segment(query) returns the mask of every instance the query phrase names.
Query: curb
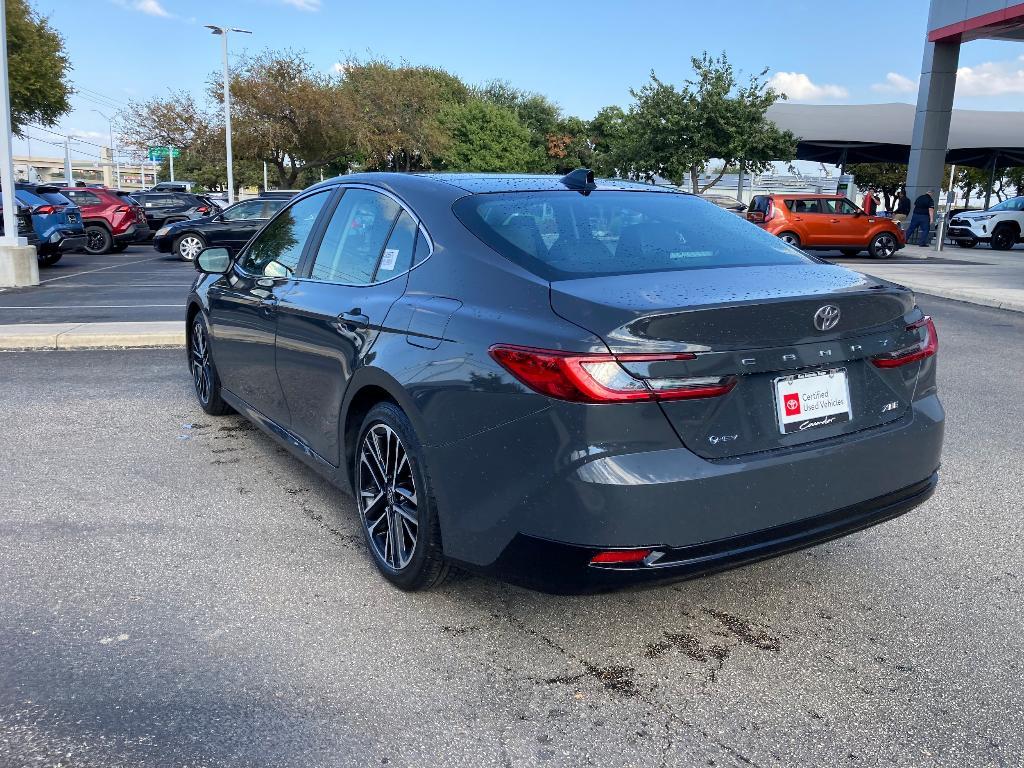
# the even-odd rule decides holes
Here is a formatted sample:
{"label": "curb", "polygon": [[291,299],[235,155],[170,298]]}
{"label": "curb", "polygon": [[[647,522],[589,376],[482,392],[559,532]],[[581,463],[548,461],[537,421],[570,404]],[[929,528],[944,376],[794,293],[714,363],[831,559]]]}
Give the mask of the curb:
{"label": "curb", "polygon": [[1001,300],[959,289],[947,289],[932,287],[916,286],[910,283],[896,280],[912,290],[917,294],[925,295],[1008,311],[1024,313],[1024,301],[1012,299]]}
{"label": "curb", "polygon": [[184,323],[177,321],[157,322],[29,324],[0,325],[0,350],[67,350],[90,349],[166,348],[179,348],[185,346],[185,332]]}

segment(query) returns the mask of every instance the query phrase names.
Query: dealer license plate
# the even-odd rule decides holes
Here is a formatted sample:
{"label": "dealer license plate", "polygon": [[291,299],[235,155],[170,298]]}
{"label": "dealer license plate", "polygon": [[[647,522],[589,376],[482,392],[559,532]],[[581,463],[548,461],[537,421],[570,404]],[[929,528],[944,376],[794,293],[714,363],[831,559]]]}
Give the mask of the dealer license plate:
{"label": "dealer license plate", "polygon": [[850,421],[852,417],[848,382],[846,369],[833,369],[825,371],[783,377],[775,380],[775,395],[778,420],[780,431],[784,434],[804,431]]}

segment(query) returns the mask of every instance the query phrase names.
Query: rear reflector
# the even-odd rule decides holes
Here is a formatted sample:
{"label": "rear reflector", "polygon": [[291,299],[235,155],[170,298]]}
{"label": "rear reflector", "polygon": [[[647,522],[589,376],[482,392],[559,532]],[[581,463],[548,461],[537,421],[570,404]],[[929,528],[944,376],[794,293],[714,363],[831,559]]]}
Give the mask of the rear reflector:
{"label": "rear reflector", "polygon": [[920,331],[923,335],[920,341],[905,348],[873,357],[872,362],[877,368],[893,368],[908,364],[931,356],[937,353],[938,345],[937,333],[931,316],[926,316],[920,320],[908,326],[907,331]]}
{"label": "rear reflector", "polygon": [[635,401],[668,400],[714,397],[728,393],[736,385],[736,377],[639,378],[630,374],[620,363],[633,362],[654,362],[696,359],[696,355],[689,353],[667,354],[629,354],[615,355],[608,353],[582,354],[510,345],[493,345],[489,351],[491,356],[522,383],[541,394],[566,401],[596,404]]}
{"label": "rear reflector", "polygon": [[631,564],[640,563],[646,559],[651,553],[652,549],[634,549],[632,550],[617,550],[600,552],[592,557],[590,561],[590,565]]}

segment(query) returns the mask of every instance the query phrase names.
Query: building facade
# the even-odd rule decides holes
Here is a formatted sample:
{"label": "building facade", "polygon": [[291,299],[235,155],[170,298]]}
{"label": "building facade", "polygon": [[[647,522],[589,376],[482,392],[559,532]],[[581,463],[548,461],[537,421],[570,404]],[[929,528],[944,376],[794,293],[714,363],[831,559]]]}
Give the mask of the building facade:
{"label": "building facade", "polygon": [[961,46],[973,40],[984,39],[1024,41],[1024,3],[1017,0],[931,0],[908,172],[908,190],[912,198],[928,190],[938,193],[943,185],[943,176]]}

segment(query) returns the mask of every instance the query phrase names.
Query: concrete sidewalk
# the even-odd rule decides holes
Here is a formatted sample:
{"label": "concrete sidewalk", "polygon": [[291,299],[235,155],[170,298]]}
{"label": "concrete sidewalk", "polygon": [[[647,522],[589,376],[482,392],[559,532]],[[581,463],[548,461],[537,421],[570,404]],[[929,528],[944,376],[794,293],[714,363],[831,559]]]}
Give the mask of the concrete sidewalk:
{"label": "concrete sidewalk", "polygon": [[128,348],[181,347],[185,344],[185,324],[181,321],[156,321],[150,322],[23,324],[0,325],[0,350],[56,350]]}
{"label": "concrete sidewalk", "polygon": [[859,264],[843,262],[844,266],[904,285],[919,293],[1012,311],[1024,312],[1024,250],[998,251],[982,248],[970,250],[947,246],[942,252],[917,246],[909,246],[899,253],[896,262],[876,261]]}

